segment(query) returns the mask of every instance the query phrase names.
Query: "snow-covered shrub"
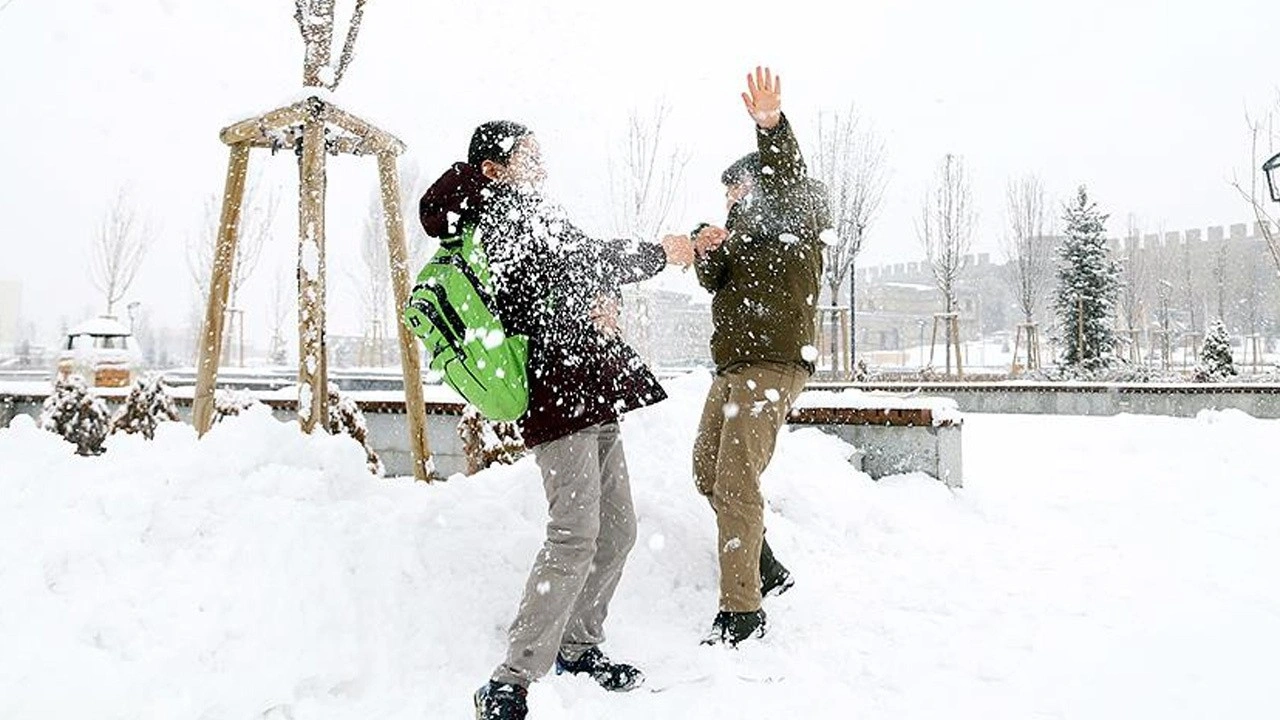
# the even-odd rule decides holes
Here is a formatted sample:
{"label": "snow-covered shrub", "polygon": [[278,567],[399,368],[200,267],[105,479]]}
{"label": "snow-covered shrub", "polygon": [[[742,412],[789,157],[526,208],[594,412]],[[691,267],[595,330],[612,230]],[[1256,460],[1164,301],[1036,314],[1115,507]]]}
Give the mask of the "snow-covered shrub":
{"label": "snow-covered shrub", "polygon": [[1201,351],[1201,358],[1195,372],[1195,379],[1199,382],[1213,382],[1222,381],[1234,376],[1238,373],[1234,367],[1231,351],[1230,337],[1224,324],[1219,319],[1210,327]]}
{"label": "snow-covered shrub", "polygon": [[169,392],[160,375],[150,375],[135,382],[124,404],[113,417],[110,429],[111,433],[123,432],[129,434],[141,434],[149,440],[154,439],[156,427],[162,422],[171,422],[180,420]]}
{"label": "snow-covered shrub", "polygon": [[524,442],[515,423],[509,422],[494,422],[487,420],[473,405],[468,405],[457,427],[458,434],[463,444],[468,466],[467,474],[473,474],[496,464],[513,464],[526,452]]}
{"label": "snow-covered shrub", "polygon": [[331,435],[346,434],[356,440],[362,447],[365,452],[369,470],[373,475],[382,476],[385,472],[384,464],[369,443],[367,423],[363,412],[352,398],[342,395],[337,386],[331,383],[328,387],[328,414],[327,429]]}
{"label": "snow-covered shrub", "polygon": [[864,358],[859,358],[854,367],[853,376],[853,381],[858,382],[866,382],[870,380],[872,374]]}
{"label": "snow-covered shrub", "polygon": [[217,389],[214,396],[214,409],[213,422],[217,423],[227,417],[239,415],[251,407],[261,404],[259,400],[252,396],[248,391],[236,389]]}
{"label": "snow-covered shrub", "polygon": [[101,455],[110,424],[110,412],[105,402],[90,391],[83,378],[73,375],[56,383],[52,394],[44,401],[39,422],[40,427],[59,435],[76,446],[78,455]]}

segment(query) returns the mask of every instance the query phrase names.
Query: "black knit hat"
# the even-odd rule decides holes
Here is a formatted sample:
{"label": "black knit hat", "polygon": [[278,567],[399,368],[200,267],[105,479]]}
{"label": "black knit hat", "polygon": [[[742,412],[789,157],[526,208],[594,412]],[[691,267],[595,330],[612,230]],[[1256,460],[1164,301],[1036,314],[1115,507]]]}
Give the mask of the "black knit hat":
{"label": "black knit hat", "polygon": [[513,121],[500,120],[487,122],[477,127],[472,136],[468,152],[468,163],[478,167],[487,159],[503,165],[507,164],[515,148],[517,142],[524,137],[532,134],[528,127]]}
{"label": "black knit hat", "polygon": [[722,184],[728,186],[735,185],[748,178],[755,179],[760,175],[762,167],[759,152],[753,152],[739,159],[729,166],[721,175]]}

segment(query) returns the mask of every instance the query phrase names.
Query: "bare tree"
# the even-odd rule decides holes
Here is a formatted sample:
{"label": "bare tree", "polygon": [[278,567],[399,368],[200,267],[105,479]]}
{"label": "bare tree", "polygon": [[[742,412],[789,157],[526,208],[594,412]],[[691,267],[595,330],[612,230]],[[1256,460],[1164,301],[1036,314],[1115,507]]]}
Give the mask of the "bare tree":
{"label": "bare tree", "polygon": [[106,302],[106,315],[112,315],[116,303],[122,299],[134,281],[147,251],[151,238],[148,230],[140,224],[125,194],[122,190],[117,196],[102,223],[92,248],[90,278],[94,285],[103,295]]}
{"label": "bare tree", "polygon": [[1276,231],[1277,217],[1273,215],[1269,204],[1270,200],[1265,179],[1261,178],[1261,165],[1268,158],[1275,154],[1277,143],[1280,139],[1275,128],[1275,112],[1269,112],[1260,119],[1255,121],[1246,113],[1246,123],[1250,132],[1249,182],[1243,185],[1238,179],[1233,181],[1233,185],[1249,205],[1255,216],[1257,224],[1279,274],[1280,272],[1280,235]]}
{"label": "bare tree", "polygon": [[1171,281],[1161,278],[1157,283],[1157,307],[1156,311],[1157,321],[1161,330],[1161,353],[1163,365],[1167,368],[1171,362],[1173,322],[1171,307],[1172,303],[1173,287]]}
{"label": "bare tree", "polygon": [[[818,122],[817,147],[810,155],[813,172],[826,188],[834,233],[825,234],[824,278],[833,305],[839,305],[839,292],[846,278],[850,278],[850,340],[857,337],[856,316],[856,292],[851,279],[856,277],[856,261],[882,200],[888,178],[883,141],[863,120],[855,108],[851,107],[844,113],[820,114]],[[839,336],[838,319],[832,315],[830,336],[833,346]],[[833,347],[833,359],[839,351]]]}
{"label": "bare tree", "polygon": [[1010,233],[1005,237],[1004,249],[1010,281],[1024,322],[1028,324],[1035,322],[1037,307],[1044,294],[1053,271],[1053,250],[1046,240],[1050,222],[1045,190],[1040,179],[1034,175],[1027,175],[1016,180],[1009,180],[1006,189],[1006,205]]}
{"label": "bare tree", "polygon": [[8,8],[12,3],[17,0],[5,0],[2,2],[0,2],[0,12]]}
{"label": "bare tree", "polygon": [[372,199],[364,224],[361,247],[361,255],[364,266],[364,273],[349,271],[349,278],[359,293],[365,316],[365,342],[372,344],[372,357],[377,358],[377,363],[382,364],[381,339],[389,326],[386,321],[391,317],[392,296],[389,253],[383,216],[383,206],[380,195]]}
{"label": "bare tree", "polygon": [[271,338],[269,356],[271,362],[278,365],[284,365],[287,358],[285,328],[294,325],[289,316],[294,312],[294,302],[296,298],[296,288],[288,272],[282,269],[277,271],[273,281],[270,297]]}
{"label": "bare tree", "polygon": [[851,108],[844,112],[819,115],[817,150],[811,154],[813,173],[827,188],[835,236],[825,249],[824,279],[835,304],[844,280],[852,272],[866,236],[880,206],[888,180],[884,144],[872,128],[867,127],[855,109]]}
{"label": "bare tree", "polygon": [[1146,299],[1149,293],[1152,273],[1151,247],[1145,250],[1141,248],[1142,229],[1138,219],[1131,212],[1127,220],[1127,229],[1120,252],[1121,283],[1119,289],[1119,308],[1127,330],[1122,341],[1128,348],[1134,362],[1141,361],[1139,342],[1143,316],[1146,311]]}
{"label": "bare tree", "polygon": [[1214,256],[1211,271],[1215,291],[1216,309],[1216,318],[1226,324],[1227,320],[1228,293],[1230,289],[1228,270],[1230,258],[1230,243],[1225,239],[1214,248]]}
{"label": "bare tree", "polygon": [[[243,311],[238,302],[240,292],[258,265],[263,248],[272,231],[279,205],[279,198],[273,189],[261,197],[260,183],[255,180],[248,187],[242,206],[233,266],[230,275],[227,311],[232,331],[225,334],[222,354],[224,363],[229,363],[232,345],[238,335],[241,354],[243,356]],[[211,193],[204,202],[205,219],[202,232],[188,239],[187,254],[188,269],[195,286],[195,318],[200,319],[208,296],[218,232],[221,221],[221,197]]]}
{"label": "bare tree", "polygon": [[[416,212],[420,198],[425,189],[424,179],[420,166],[411,158],[403,158],[397,164],[401,190],[400,207],[407,209],[405,224],[408,270],[411,281],[420,269],[427,261],[434,246],[418,219]],[[387,240],[384,233],[383,238],[384,245]]]}
{"label": "bare tree", "polygon": [[[664,102],[659,102],[647,116],[634,109],[629,114],[626,140],[620,151],[610,160],[609,169],[615,231],[620,235],[649,240],[663,232],[675,210],[677,199],[683,196],[684,172],[690,156],[677,145],[669,142],[665,132],[670,110]],[[652,360],[653,354],[649,297],[643,289],[633,285],[623,288],[624,304],[622,310],[621,325],[626,338],[648,363]]]}
{"label": "bare tree", "polygon": [[[268,191],[263,199],[259,197],[259,183],[254,183],[249,186],[243,202],[236,246],[235,262],[230,275],[228,303],[231,308],[238,307],[237,300],[240,291],[257,267],[266,241],[270,236],[279,206],[279,199],[274,190]],[[198,239],[194,248],[188,247],[188,265],[196,280],[204,280],[203,287],[207,290],[217,238],[217,232],[221,219],[221,197],[215,194],[206,197],[204,231]]]}
{"label": "bare tree", "polygon": [[295,0],[295,16],[304,44],[304,85],[310,87],[324,87],[336,90],[352,59],[354,46],[362,22],[365,0],[355,0],[352,16],[348,23],[345,40],[336,67],[331,64],[332,43],[335,32],[335,10],[336,0]]}
{"label": "bare tree", "polygon": [[[933,188],[927,191],[922,204],[921,223],[917,228],[917,234],[924,248],[931,272],[943,299],[944,311],[948,314],[955,313],[956,304],[956,283],[963,267],[965,255],[969,252],[976,218],[963,159],[948,153],[938,167]],[[947,348],[952,345],[952,325],[948,322],[946,326]],[[948,351],[946,371],[950,374],[950,355]]]}
{"label": "bare tree", "polygon": [[[1183,295],[1188,321],[1187,333],[1198,333],[1202,325],[1199,319],[1198,309],[1201,304],[1201,295],[1197,287],[1196,259],[1192,256],[1192,245],[1184,236],[1180,245],[1180,264],[1179,269]],[[1163,228],[1160,235],[1164,235]]]}
{"label": "bare tree", "polygon": [[674,208],[677,198],[681,197],[684,183],[684,171],[690,157],[678,146],[669,147],[663,133],[671,109],[664,103],[659,103],[647,117],[634,110],[630,112],[626,144],[621,153],[610,162],[611,187],[615,210],[615,229],[620,233],[644,239],[653,239],[662,231]]}
{"label": "bare tree", "polygon": [[1150,249],[1144,252],[1141,248],[1142,229],[1136,217],[1129,214],[1125,245],[1122,252],[1122,280],[1120,300],[1121,309],[1127,329],[1131,332],[1141,327],[1145,301],[1150,289],[1151,276]]}

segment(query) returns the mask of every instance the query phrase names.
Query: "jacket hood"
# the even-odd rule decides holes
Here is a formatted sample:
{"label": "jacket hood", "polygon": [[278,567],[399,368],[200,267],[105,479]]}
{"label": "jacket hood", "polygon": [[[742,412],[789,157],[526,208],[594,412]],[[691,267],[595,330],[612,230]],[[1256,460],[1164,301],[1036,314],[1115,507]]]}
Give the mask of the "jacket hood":
{"label": "jacket hood", "polygon": [[492,196],[491,181],[475,166],[462,161],[454,164],[426,190],[419,203],[419,217],[425,232],[431,237],[446,239],[460,235],[466,227],[478,222],[483,205]]}

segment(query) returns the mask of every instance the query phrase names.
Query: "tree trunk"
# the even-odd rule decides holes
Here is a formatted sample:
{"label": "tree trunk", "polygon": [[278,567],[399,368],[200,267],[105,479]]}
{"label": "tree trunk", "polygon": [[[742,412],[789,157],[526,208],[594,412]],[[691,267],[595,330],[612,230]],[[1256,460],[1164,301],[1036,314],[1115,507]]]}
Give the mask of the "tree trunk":
{"label": "tree trunk", "polygon": [[299,419],[303,432],[310,433],[318,426],[324,429],[328,403],[327,380],[327,350],[325,340],[325,224],[324,212],[326,187],[325,164],[325,123],[318,116],[306,119],[303,131],[303,151],[299,161],[301,197],[299,206],[300,224],[298,271],[299,306]]}

